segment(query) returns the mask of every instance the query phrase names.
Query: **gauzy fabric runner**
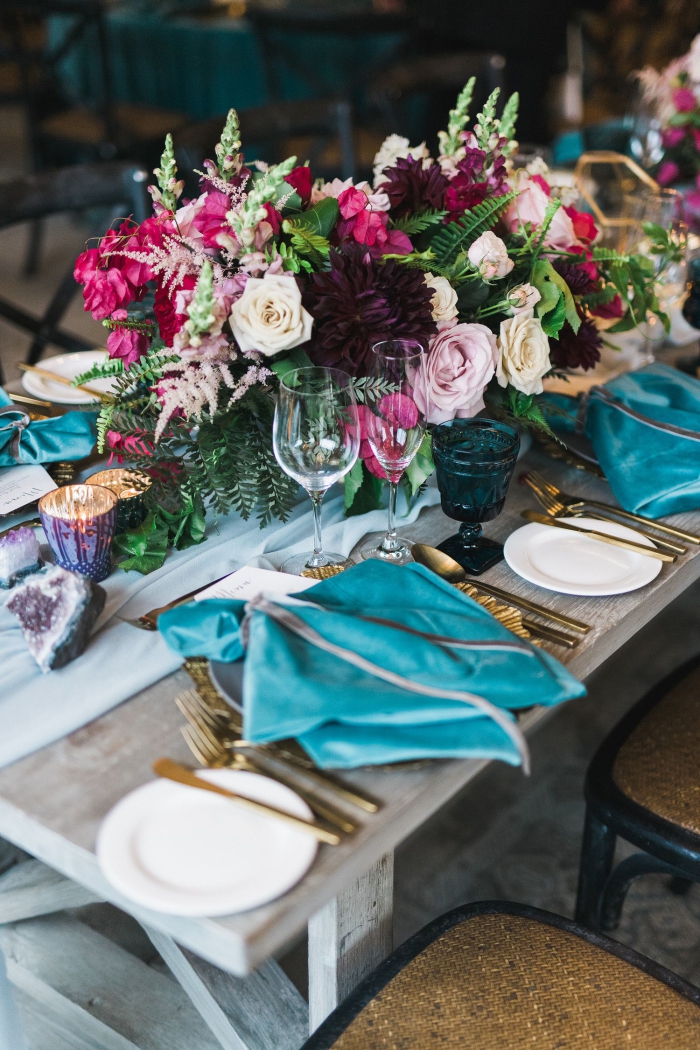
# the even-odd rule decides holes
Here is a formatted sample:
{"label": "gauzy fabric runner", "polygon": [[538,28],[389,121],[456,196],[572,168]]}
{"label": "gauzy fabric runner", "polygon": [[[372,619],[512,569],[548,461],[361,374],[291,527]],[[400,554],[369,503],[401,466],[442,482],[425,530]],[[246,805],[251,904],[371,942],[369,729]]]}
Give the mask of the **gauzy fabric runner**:
{"label": "gauzy fabric runner", "polygon": [[[76,661],[44,676],[29,654],[16,619],[3,607],[10,592],[0,592],[0,766],[6,765],[70,733],[180,667],[183,658],[169,650],[159,633],[140,630],[126,621],[251,563],[267,568],[278,568],[290,552],[309,550],[312,544],[312,521],[309,500],[303,496],[285,525],[276,521],[261,531],[255,518],[245,521],[234,513],[209,526],[207,542],[180,552],[170,551],[163,568],[147,576],[117,569],[102,585],[107,592],[107,602],[88,647]],[[346,555],[366,533],[380,531],[387,526],[384,510],[344,519],[342,494],[324,501],[324,546]],[[438,489],[429,486],[399,523],[405,525],[415,520],[421,508],[439,503]]]}

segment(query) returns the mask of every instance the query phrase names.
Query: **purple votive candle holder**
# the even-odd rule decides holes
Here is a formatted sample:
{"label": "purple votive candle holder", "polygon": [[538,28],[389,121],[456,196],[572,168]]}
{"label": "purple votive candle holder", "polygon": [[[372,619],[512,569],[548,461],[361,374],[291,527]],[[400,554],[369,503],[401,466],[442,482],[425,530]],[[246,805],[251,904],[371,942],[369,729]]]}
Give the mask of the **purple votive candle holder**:
{"label": "purple votive candle holder", "polygon": [[56,563],[65,569],[85,575],[97,582],[107,579],[111,570],[111,546],[116,529],[118,496],[111,490],[101,486],[83,484],[60,487],[39,499],[39,511],[46,538],[54,554]]}

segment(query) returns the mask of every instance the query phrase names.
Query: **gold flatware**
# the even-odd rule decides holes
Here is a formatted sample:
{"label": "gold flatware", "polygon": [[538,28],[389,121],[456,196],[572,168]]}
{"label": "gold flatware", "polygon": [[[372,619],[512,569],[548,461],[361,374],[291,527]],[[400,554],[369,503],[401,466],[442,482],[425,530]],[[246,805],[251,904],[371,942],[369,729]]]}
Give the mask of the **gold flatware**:
{"label": "gold flatware", "polygon": [[462,566],[448,555],[429,545],[416,543],[412,548],[412,554],[415,561],[427,567],[449,582],[457,584],[467,582],[473,587],[505,602],[583,634],[588,633],[592,628],[583,622],[555,611],[490,584],[468,578]]}
{"label": "gold flatware", "polygon": [[136,619],[124,620],[133,626],[150,631],[158,631],[157,622],[160,615],[183,604],[185,604],[198,594],[224,579],[231,573],[227,572],[224,576],[201,586],[169,602],[163,606],[151,610]]}
{"label": "gold flatware", "polygon": [[228,705],[224,704],[227,710],[213,709],[198,689],[186,691],[176,698],[176,704],[191,724],[193,719],[210,727],[221,740],[225,738],[230,746],[239,748],[252,757],[258,754],[267,755],[281,766],[296,767],[289,772],[294,773],[296,769],[311,782],[334,794],[340,799],[370,813],[376,813],[379,808],[377,803],[360,795],[340,784],[331,777],[317,770],[308,758],[306,763],[297,760],[293,754],[273,743],[262,745],[255,744],[241,739],[242,721]]}
{"label": "gold flatware", "polygon": [[109,396],[97,390],[81,384],[75,385],[72,381],[53,372],[53,371],[36,366],[23,363],[19,363],[18,368],[23,371],[33,373],[58,384],[67,386],[75,390],[79,390],[99,399],[102,402],[108,402],[112,400]]}
{"label": "gold flatware", "polygon": [[[572,517],[586,516],[597,520],[611,522],[616,520],[612,513],[590,510],[582,506],[570,507],[566,505],[548,491],[540,486],[531,474],[522,474],[521,481],[529,487],[549,515],[555,517],[574,516]],[[687,548],[673,542],[651,535],[647,530],[629,524],[625,526],[631,531],[650,540],[660,549],[679,555],[687,554]]]}
{"label": "gold flatware", "polygon": [[337,833],[327,830],[316,823],[309,822],[283,811],[251,799],[222,787],[197,775],[186,767],[168,758],[159,758],[153,764],[152,769],[157,776],[194,788],[211,792],[231,800],[238,805],[251,811],[283,822],[313,835],[320,841],[333,845],[340,845],[341,839]]}
{"label": "gold flatware", "polygon": [[568,509],[591,506],[609,511],[620,517],[696,545],[700,545],[700,537],[683,529],[637,515],[605,502],[574,496],[564,492],[549,482],[537,471],[529,471],[529,475],[539,485],[561,500]]}
{"label": "gold flatware", "polygon": [[[5,391],[12,401],[30,405],[49,408],[53,407],[51,402],[35,398],[31,396],[22,394]],[[48,418],[42,415],[38,418]]]}
{"label": "gold flatware", "polygon": [[0,538],[19,528],[25,527],[34,528],[42,525],[41,519],[37,517],[38,518],[31,518],[17,524],[0,532]]}
{"label": "gold flatware", "polygon": [[626,540],[593,530],[588,529],[530,510],[525,510],[520,513],[527,521],[565,530],[588,536],[596,541],[619,547],[649,557],[666,562],[673,563],[677,560],[677,555],[666,553],[655,548],[647,547],[630,540]]}
{"label": "gold flatware", "polygon": [[318,816],[347,834],[352,834],[357,827],[345,817],[329,806],[316,795],[299,784],[293,776],[285,776],[277,771],[273,772],[261,762],[255,760],[249,755],[230,749],[218,741],[211,730],[207,730],[187,715],[189,724],[181,729],[182,735],[196,758],[207,768],[232,768],[261,774],[288,786],[307,802]]}

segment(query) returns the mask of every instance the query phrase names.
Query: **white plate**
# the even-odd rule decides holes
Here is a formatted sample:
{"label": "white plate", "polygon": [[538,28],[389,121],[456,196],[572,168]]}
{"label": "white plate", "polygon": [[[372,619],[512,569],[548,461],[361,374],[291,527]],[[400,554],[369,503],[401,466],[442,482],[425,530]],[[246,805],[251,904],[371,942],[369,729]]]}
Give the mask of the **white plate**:
{"label": "white plate", "polygon": [[[99,399],[94,398],[80,390],[71,388],[61,383],[56,383],[36,373],[26,372],[22,374],[22,385],[28,393],[38,398],[61,404],[85,404],[98,403]],[[38,367],[55,373],[71,381],[97,364],[101,364],[109,356],[105,350],[93,350],[66,354],[42,360]],[[114,380],[108,380],[92,380],[88,385],[103,393],[112,392]]]}
{"label": "white plate", "polygon": [[[535,523],[530,523],[510,534],[504,546],[504,558],[512,570],[529,582],[559,593],[586,596],[601,596],[619,594],[635,590],[651,582],[659,574],[662,564],[660,560],[638,554],[572,532]],[[560,519],[582,527],[592,529],[652,547],[652,542],[620,524],[582,517]]]}
{"label": "white plate", "polygon": [[[291,889],[304,876],[318,851],[315,837],[275,819],[253,813],[222,797],[159,778],[125,796],[104,819],[97,837],[97,856],[104,875],[120,892],[139,904],[155,910],[185,916],[214,916],[244,911],[269,902]],[[197,774],[230,789],[308,820],[314,816],[304,801],[289,788],[267,777],[238,770],[202,770]]]}

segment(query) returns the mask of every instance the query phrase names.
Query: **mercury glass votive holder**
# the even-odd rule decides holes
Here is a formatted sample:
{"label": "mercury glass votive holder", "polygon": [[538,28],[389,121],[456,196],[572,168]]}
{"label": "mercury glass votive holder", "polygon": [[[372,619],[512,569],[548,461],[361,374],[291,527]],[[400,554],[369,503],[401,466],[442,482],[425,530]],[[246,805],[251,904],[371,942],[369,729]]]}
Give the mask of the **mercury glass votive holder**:
{"label": "mercury glass votive holder", "polygon": [[111,548],[116,529],[118,497],[108,488],[91,484],[81,484],[58,488],[39,499],[39,511],[46,538],[54,554],[56,563],[65,569],[85,575],[97,582],[107,579],[111,570]]}
{"label": "mercury glass votive holder", "polygon": [[438,545],[438,549],[451,556],[470,574],[479,575],[503,558],[502,544],[481,535],[481,523],[497,517],[502,510],[519,451],[519,436],[512,427],[493,419],[452,419],[433,429],[433,453],[442,508],[446,515],[463,523],[458,533]]}
{"label": "mercury glass votive holder", "polygon": [[102,486],[109,489],[116,494],[118,499],[116,532],[121,533],[128,529],[138,527],[145,519],[149,510],[146,505],[145,494],[152,485],[152,480],[147,474],[132,468],[114,468],[97,472],[86,479],[86,484]]}

